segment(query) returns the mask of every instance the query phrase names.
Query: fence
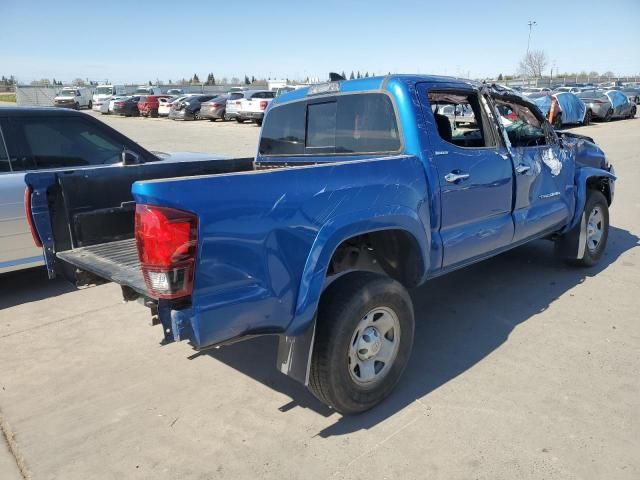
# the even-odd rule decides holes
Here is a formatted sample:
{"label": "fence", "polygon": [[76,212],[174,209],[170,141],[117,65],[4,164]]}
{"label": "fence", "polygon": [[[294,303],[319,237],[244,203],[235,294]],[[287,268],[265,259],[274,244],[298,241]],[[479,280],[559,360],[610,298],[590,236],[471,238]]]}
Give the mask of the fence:
{"label": "fence", "polygon": [[[16,85],[15,88],[17,105],[22,106],[53,106],[55,95],[64,87],[60,86],[44,86],[22,85]],[[162,92],[166,92],[172,89],[179,89],[186,93],[222,93],[226,92],[231,88],[238,85],[159,85]],[[127,85],[125,88],[126,94],[132,94],[140,87],[137,85]],[[252,85],[248,88],[266,88],[266,85]]]}

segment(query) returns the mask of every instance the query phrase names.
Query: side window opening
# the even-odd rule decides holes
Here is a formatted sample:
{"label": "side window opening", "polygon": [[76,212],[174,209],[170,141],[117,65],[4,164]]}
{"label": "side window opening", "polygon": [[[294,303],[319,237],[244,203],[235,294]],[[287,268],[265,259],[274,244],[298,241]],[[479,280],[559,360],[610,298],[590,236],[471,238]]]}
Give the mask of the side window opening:
{"label": "side window opening", "polygon": [[462,148],[481,148],[492,147],[496,146],[496,140],[490,127],[486,113],[480,103],[477,93],[473,93],[461,91],[441,91],[433,90],[428,93],[428,97],[431,107],[439,137],[444,141]]}
{"label": "side window opening", "polygon": [[494,100],[500,117],[500,120],[506,132],[510,142],[513,147],[532,147],[550,144],[552,140],[543,120],[540,120],[529,107],[523,104],[499,99]]}

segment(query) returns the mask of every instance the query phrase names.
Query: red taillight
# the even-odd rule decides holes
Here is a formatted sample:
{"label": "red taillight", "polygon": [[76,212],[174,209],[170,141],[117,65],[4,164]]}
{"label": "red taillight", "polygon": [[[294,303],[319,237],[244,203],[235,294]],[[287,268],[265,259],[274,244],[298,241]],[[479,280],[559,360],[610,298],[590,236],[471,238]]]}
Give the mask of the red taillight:
{"label": "red taillight", "polygon": [[222,105],[218,103],[215,103],[210,106],[213,108],[220,108]]}
{"label": "red taillight", "polygon": [[260,108],[261,110],[265,110],[267,108],[268,102],[264,100],[260,102]]}
{"label": "red taillight", "polygon": [[32,237],[34,242],[37,247],[42,247],[42,243],[36,230],[33,219],[31,208],[31,203],[32,189],[30,186],[26,186],[24,193],[24,202],[25,214]]}
{"label": "red taillight", "polygon": [[197,217],[191,213],[169,208],[138,204],[136,208],[135,221],[135,233],[139,257],[144,278],[148,289],[160,298],[171,299],[190,295],[192,291],[197,243]]}

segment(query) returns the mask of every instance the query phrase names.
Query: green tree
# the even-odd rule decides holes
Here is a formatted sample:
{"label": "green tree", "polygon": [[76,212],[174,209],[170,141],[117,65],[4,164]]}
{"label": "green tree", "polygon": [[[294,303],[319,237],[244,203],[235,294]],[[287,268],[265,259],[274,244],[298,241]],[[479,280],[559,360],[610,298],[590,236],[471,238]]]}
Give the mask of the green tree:
{"label": "green tree", "polygon": [[197,84],[201,83],[199,77],[198,79],[198,75],[194,73],[192,81],[193,84]]}
{"label": "green tree", "polygon": [[353,80],[355,78],[354,73],[353,71],[352,71],[349,77],[350,80]]}
{"label": "green tree", "polygon": [[346,79],[347,77],[344,71],[342,71],[341,74],[342,77]]}
{"label": "green tree", "polygon": [[361,73],[359,72],[361,71],[357,71],[356,79],[357,77],[357,79],[361,79],[362,77]]}
{"label": "green tree", "polygon": [[366,71],[364,78],[368,78],[369,77],[369,73],[367,72]]}
{"label": "green tree", "polygon": [[251,82],[248,76],[246,75],[245,74],[244,81],[245,85],[250,85]]}
{"label": "green tree", "polygon": [[500,73],[497,79],[498,81],[502,81],[503,80],[503,76],[502,73]]}
{"label": "green tree", "polygon": [[251,78],[251,82],[252,84],[256,82],[256,80],[255,76],[252,76]]}

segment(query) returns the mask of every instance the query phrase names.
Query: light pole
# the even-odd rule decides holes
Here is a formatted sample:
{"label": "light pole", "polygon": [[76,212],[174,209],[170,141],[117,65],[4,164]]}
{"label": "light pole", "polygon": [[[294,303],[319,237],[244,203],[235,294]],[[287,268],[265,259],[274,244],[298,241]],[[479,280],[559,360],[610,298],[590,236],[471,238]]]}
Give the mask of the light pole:
{"label": "light pole", "polygon": [[528,79],[529,57],[530,43],[532,31],[532,29],[536,24],[537,26],[537,22],[533,20],[529,20],[528,24],[529,28],[529,32],[525,60],[525,79],[528,87],[529,83]]}
{"label": "light pole", "polygon": [[530,48],[530,43],[532,31],[532,28],[537,25],[537,22],[533,20],[529,20],[528,24],[529,28],[528,42],[527,45],[527,52],[526,50],[527,56],[528,56]]}

